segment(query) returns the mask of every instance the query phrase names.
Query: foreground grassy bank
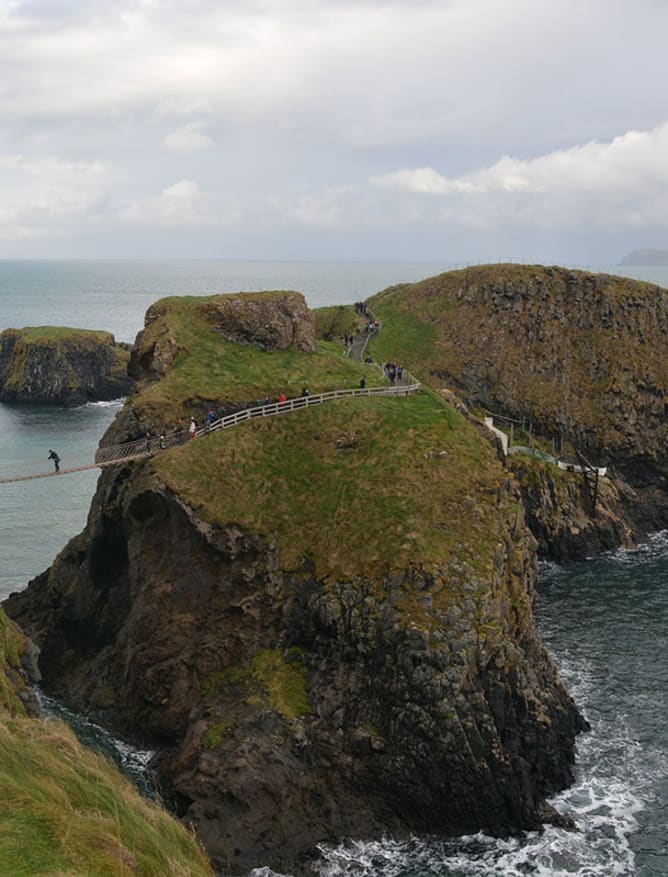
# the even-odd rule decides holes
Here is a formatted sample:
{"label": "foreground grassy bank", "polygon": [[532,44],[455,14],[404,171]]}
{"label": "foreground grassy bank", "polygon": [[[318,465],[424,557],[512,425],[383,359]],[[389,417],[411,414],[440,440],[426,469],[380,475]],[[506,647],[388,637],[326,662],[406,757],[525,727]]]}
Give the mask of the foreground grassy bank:
{"label": "foreground grassy bank", "polygon": [[142,798],[111,762],[83,748],[65,724],[27,717],[16,691],[22,683],[19,676],[20,656],[26,641],[0,609],[0,838],[0,877],[129,877],[213,877],[207,860],[188,832],[161,808]]}

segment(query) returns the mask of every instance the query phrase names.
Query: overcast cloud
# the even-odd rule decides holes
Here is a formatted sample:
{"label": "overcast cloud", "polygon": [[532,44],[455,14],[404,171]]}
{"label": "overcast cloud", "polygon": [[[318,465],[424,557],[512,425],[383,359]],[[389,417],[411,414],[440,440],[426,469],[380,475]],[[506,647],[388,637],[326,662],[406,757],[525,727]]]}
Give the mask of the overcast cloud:
{"label": "overcast cloud", "polygon": [[432,259],[452,262],[505,257],[593,264],[613,263],[632,247],[668,247],[668,60],[663,45],[668,28],[668,3],[663,0],[387,0],[239,0],[231,7],[206,0],[0,0],[0,257],[99,257]]}

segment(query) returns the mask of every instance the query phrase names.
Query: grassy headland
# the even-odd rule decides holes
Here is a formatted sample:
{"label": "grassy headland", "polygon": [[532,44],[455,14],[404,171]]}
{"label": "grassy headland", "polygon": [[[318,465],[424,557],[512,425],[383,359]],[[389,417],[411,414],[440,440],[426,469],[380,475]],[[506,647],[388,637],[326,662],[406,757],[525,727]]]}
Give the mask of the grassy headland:
{"label": "grassy headland", "polygon": [[[346,578],[362,573],[372,576],[415,564],[430,565],[447,558],[489,570],[498,534],[495,499],[504,474],[491,445],[458,413],[435,393],[423,392],[414,398],[347,398],[279,417],[258,419],[158,455],[150,462],[157,474],[205,520],[217,526],[233,522],[276,543],[282,568],[297,569],[307,557],[315,564],[317,575]],[[213,331],[206,315],[207,299],[169,298],[154,304],[139,350],[169,349],[174,354],[159,381],[145,382],[131,403],[142,418],[162,418],[165,412],[193,409],[199,413],[209,399],[221,404],[248,402],[283,390],[297,396],[304,385],[313,393],[344,387],[357,387],[363,375],[369,386],[386,383],[379,369],[343,359],[339,344],[319,343],[315,352],[263,350],[230,342]]]}
{"label": "grassy headland", "polygon": [[[484,566],[491,563],[495,540],[494,503],[480,500],[496,494],[503,474],[491,447],[462,416],[429,392],[415,397],[341,400],[284,416],[254,421],[191,443],[156,457],[151,463],[164,481],[213,525],[234,522],[275,541],[283,568],[297,568],[305,556],[314,560],[319,575],[349,577],[362,572],[371,575],[416,564],[429,564],[450,557]],[[470,505],[479,509],[471,520],[466,511]]]}
{"label": "grassy headland", "polygon": [[275,402],[279,393],[284,392],[288,397],[298,396],[304,386],[313,394],[346,387],[358,387],[363,376],[370,387],[384,383],[379,371],[341,357],[340,343],[319,341],[315,353],[305,353],[298,350],[260,350],[253,346],[234,343],[213,330],[205,307],[214,297],[173,297],[159,300],[150,310],[152,316],[142,335],[137,355],[140,360],[149,351],[168,351],[169,364],[159,381],[145,384],[133,404],[140,417],[155,426],[171,427],[178,416],[193,414],[198,420],[209,403],[218,409],[263,401],[267,394]]}
{"label": "grassy headland", "polygon": [[668,293],[655,285],[620,277],[532,265],[492,265],[449,272],[417,283],[392,287],[373,297],[368,303],[383,323],[383,332],[369,345],[376,359],[392,358],[409,365],[418,378],[434,386],[450,386],[474,403],[479,402],[514,417],[527,417],[550,434],[563,432],[585,447],[625,451],[636,437],[641,444],[661,427],[668,390]]}

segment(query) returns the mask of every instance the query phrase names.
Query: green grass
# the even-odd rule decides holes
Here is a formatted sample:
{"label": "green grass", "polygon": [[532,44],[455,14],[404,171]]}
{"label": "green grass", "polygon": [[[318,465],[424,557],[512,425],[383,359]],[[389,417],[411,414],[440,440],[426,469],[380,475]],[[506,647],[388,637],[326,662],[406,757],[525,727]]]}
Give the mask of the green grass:
{"label": "green grass", "polygon": [[212,877],[213,873],[200,849],[185,829],[163,810],[142,798],[108,761],[83,749],[68,728],[57,722],[28,719],[6,719],[0,722],[0,873],[14,877],[41,877],[45,875],[83,877]]}
{"label": "green grass", "polygon": [[435,328],[422,322],[417,314],[404,310],[400,304],[389,301],[380,308],[374,307],[373,312],[380,314],[382,321],[382,331],[369,341],[368,351],[377,362],[396,361],[401,365],[408,367],[410,372],[424,361],[426,355],[437,345],[437,332]]}
{"label": "green grass", "polygon": [[213,877],[213,873],[198,845],[186,830],[165,811],[141,797],[110,761],[81,747],[71,730],[61,723],[26,717],[15,688],[21,683],[16,672],[26,639],[0,610],[0,874],[15,877],[158,877]]}
{"label": "green grass", "polygon": [[23,714],[24,710],[21,702],[16,693],[17,686],[22,684],[16,672],[20,666],[20,656],[25,646],[25,638],[18,629],[7,617],[0,607],[0,716],[4,712],[8,712],[12,715]]}
{"label": "green grass", "polygon": [[89,338],[97,344],[101,342],[106,342],[111,343],[113,340],[113,334],[105,331],[52,326],[43,326],[41,327],[26,327],[18,331],[20,335],[26,342],[59,341],[72,339],[79,342]]}
{"label": "green grass", "polygon": [[280,651],[275,649],[262,649],[257,652],[251,663],[251,669],[254,676],[261,684],[267,693],[271,706],[285,718],[292,719],[300,718],[310,711],[306,690],[306,668],[299,659],[299,655],[295,654],[292,661],[285,662]]}
{"label": "green grass", "polygon": [[337,340],[342,338],[344,334],[354,335],[358,329],[362,330],[365,325],[365,321],[356,311],[353,305],[337,305],[322,307],[314,310],[316,321],[316,331],[317,337],[323,340]]}
{"label": "green grass", "polygon": [[312,394],[340,388],[359,386],[360,379],[364,376],[369,386],[383,384],[379,371],[340,357],[340,344],[321,342],[314,353],[304,353],[294,349],[261,351],[250,345],[240,345],[226,340],[213,330],[203,310],[209,298],[165,298],[153,306],[158,317],[149,324],[142,339],[140,355],[157,343],[166,349],[170,344],[178,346],[178,352],[160,381],[147,384],[133,403],[139,414],[154,427],[169,427],[181,416],[193,414],[199,420],[208,403],[220,407],[263,400],[267,394],[274,402],[281,391],[289,397],[298,396],[305,385]]}
{"label": "green grass", "polygon": [[[319,575],[350,577],[360,574],[374,575],[413,564],[438,563],[445,557],[473,555],[467,546],[474,543],[482,566],[491,563],[491,547],[496,529],[494,504],[483,498],[479,519],[472,524],[466,517],[463,501],[478,501],[498,488],[501,471],[492,448],[456,411],[429,392],[414,397],[340,400],[298,412],[250,422],[198,440],[155,457],[151,463],[160,477],[205,519],[220,526],[231,521],[276,543],[282,568],[297,569],[306,556],[314,561]],[[336,447],[342,437],[348,449]]]}

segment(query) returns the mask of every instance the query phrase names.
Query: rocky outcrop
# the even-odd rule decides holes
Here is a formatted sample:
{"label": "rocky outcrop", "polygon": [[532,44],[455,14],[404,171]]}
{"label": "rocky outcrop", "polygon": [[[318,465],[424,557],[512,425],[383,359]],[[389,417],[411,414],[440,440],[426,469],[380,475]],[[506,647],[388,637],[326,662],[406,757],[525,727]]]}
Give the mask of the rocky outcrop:
{"label": "rocky outcrop", "polygon": [[146,464],[102,474],[86,531],[70,543],[51,569],[6,602],[7,611],[40,645],[43,686],[76,708],[95,712],[127,734],[141,735],[162,749],[157,768],[180,816],[193,825],[220,873],[241,873],[259,864],[298,871],[313,854],[314,843],[394,833],[516,832],[556,817],[544,800],[571,782],[574,737],[585,726],[535,632],[531,612],[536,571],[534,545],[518,511],[516,489],[506,480],[491,501],[501,510],[500,533],[492,567],[476,573],[445,557],[440,564],[397,570],[381,579],[328,580],[319,578],[306,558],[297,570],[280,569],[272,542],[233,524],[212,528],[158,480]]}
{"label": "rocky outcrop", "polygon": [[[624,544],[630,531],[638,537],[668,525],[668,307],[668,291],[651,284],[614,276],[538,266],[498,265],[455,271],[419,283],[388,290],[371,300],[375,312],[385,321],[407,321],[415,336],[424,340],[420,349],[397,349],[394,355],[408,360],[417,376],[439,387],[452,386],[473,409],[479,406],[531,428],[533,436],[571,452],[575,447],[596,465],[607,466],[617,488],[610,509],[618,524],[604,523],[598,536],[592,535],[602,522],[591,519],[588,526],[595,545],[613,547],[610,543]],[[574,502],[583,517],[588,514],[585,502]],[[565,543],[547,551],[562,557]],[[546,530],[534,530],[542,542]],[[528,508],[536,508],[534,495]],[[577,484],[570,495],[575,501]],[[528,521],[538,523],[531,512]],[[555,534],[561,526],[554,520]],[[580,523],[572,523],[582,533]]]}
{"label": "rocky outcrop", "polygon": [[46,403],[74,406],[89,402],[115,399],[128,394],[131,384],[127,371],[130,356],[127,345],[117,345],[110,333],[51,327],[7,329],[0,336],[0,401],[11,401]]}
{"label": "rocky outcrop", "polygon": [[316,345],[316,330],[315,317],[307,307],[304,298],[300,293],[288,292],[264,292],[239,295],[220,295],[214,297],[201,307],[215,330],[228,340],[240,344],[251,344],[263,350],[285,350],[292,348],[305,352],[314,352]]}
{"label": "rocky outcrop", "polygon": [[[527,523],[538,543],[538,552],[541,559],[561,563],[586,559],[605,551],[611,551],[621,547],[634,547],[638,540],[638,530],[629,511],[642,505],[642,500],[630,486],[620,479],[601,478],[598,483],[595,501],[581,476],[565,472],[553,465],[543,463],[519,454],[508,458],[508,465],[517,478],[520,487]],[[646,520],[644,532],[655,529]]]}
{"label": "rocky outcrop", "polygon": [[[85,531],[69,543],[49,569],[6,602],[7,611],[41,647],[42,686],[69,704],[156,748],[161,785],[182,818],[194,827],[219,872],[239,874],[262,864],[284,872],[305,871],[318,843],[421,832],[453,835],[481,830],[506,835],[559,819],[545,799],[571,782],[575,736],[585,725],[535,632],[532,611],[536,574],[535,541],[525,525],[519,490],[461,404],[425,394],[399,399],[342,399],[282,417],[255,418],[243,427],[213,433],[149,459],[102,471]],[[132,433],[147,410],[173,409],[197,393],[232,392],[242,399],[256,398],[268,382],[301,384],[304,376],[324,390],[359,383],[358,365],[322,349],[306,357],[292,349],[266,351],[265,317],[257,316],[257,336],[245,337],[243,323],[211,311],[216,299],[159,301],[150,311],[133,360],[140,383],[104,441]],[[249,298],[274,307],[275,295]]]}
{"label": "rocky outcrop", "polygon": [[635,249],[624,256],[619,264],[622,266],[668,266],[668,250],[664,249]]}
{"label": "rocky outcrop", "polygon": [[8,619],[4,611],[0,608],[0,715],[37,715],[39,710],[36,697],[32,686],[39,681],[40,675],[37,665],[38,651],[33,643],[18,630],[15,624]]}
{"label": "rocky outcrop", "polygon": [[[225,340],[240,345],[251,345],[259,350],[286,350],[293,349],[303,352],[313,352],[316,346],[315,316],[308,308],[302,295],[294,292],[274,292],[270,293],[243,293],[215,296],[205,299],[182,299],[181,302],[196,303],[196,316],[191,310],[186,317],[191,322],[198,317],[206,327],[206,331],[215,333]],[[179,352],[188,355],[187,345],[178,342],[180,312],[172,299],[157,301],[146,313],[144,329],[138,334],[128,370],[134,379],[154,381],[163,377]]]}

